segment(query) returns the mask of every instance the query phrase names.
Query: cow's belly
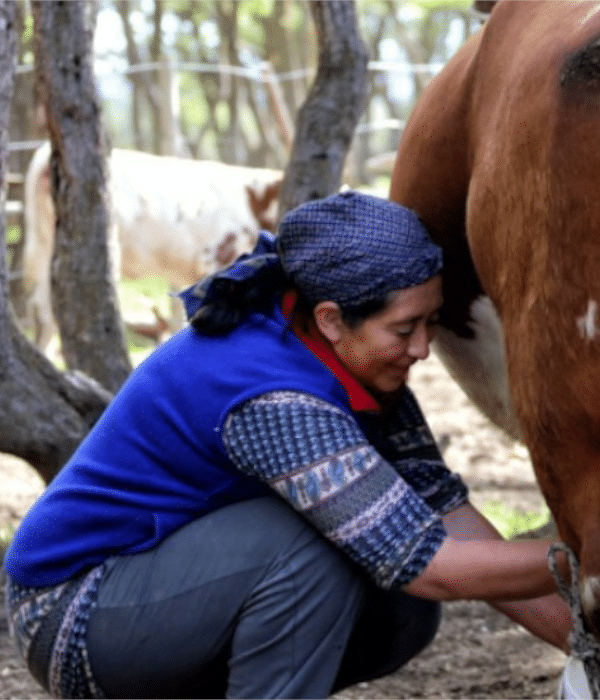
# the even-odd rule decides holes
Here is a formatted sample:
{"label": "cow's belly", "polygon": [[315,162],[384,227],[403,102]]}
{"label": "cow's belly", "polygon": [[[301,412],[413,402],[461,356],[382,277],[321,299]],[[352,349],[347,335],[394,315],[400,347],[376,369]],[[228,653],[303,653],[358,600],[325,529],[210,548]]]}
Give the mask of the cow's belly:
{"label": "cow's belly", "polygon": [[513,438],[521,439],[509,392],[504,351],[504,340],[499,318],[489,297],[481,296],[474,301],[470,309],[471,325],[475,335],[472,339],[461,338],[453,332],[444,327],[440,327],[432,347],[453,377],[479,409],[495,424]]}

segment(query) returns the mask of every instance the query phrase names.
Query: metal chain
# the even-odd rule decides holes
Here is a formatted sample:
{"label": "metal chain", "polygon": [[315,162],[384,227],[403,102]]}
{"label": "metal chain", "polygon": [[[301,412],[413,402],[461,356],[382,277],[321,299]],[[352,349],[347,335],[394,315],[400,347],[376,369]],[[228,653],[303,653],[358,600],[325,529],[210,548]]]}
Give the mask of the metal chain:
{"label": "metal chain", "polygon": [[[591,692],[592,698],[600,698],[600,644],[590,632],[586,631],[585,627],[579,587],[579,562],[575,554],[566,544],[561,542],[553,544],[550,548],[548,555],[548,564],[551,572],[556,582],[560,593],[570,607],[573,625],[573,629],[569,635],[569,642],[572,656],[582,662]],[[570,585],[565,582],[560,572],[557,561],[557,553],[562,551],[565,555],[571,572],[571,580]]]}

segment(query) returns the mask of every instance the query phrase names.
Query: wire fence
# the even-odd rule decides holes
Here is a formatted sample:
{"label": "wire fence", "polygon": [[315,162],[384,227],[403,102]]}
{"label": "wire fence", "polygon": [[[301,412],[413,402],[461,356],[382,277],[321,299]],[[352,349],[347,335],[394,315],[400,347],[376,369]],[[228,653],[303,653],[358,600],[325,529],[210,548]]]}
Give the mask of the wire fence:
{"label": "wire fence", "polygon": [[[142,63],[126,67],[120,70],[114,68],[108,73],[104,73],[104,77],[113,76],[120,76],[124,77],[138,73],[167,71],[173,73],[181,73],[186,72],[195,73],[232,75],[267,85],[274,82],[279,84],[291,81],[312,79],[317,69],[299,69],[278,73],[273,72],[270,62],[259,62],[251,66],[240,66],[164,60]],[[442,69],[444,64],[440,62],[414,64],[394,61],[373,61],[368,61],[367,70],[372,72],[400,74],[407,76],[417,74],[432,77]],[[356,130],[358,134],[385,129],[403,129],[404,121],[390,118],[377,120],[359,124]],[[8,146],[9,151],[34,151],[45,141],[32,139],[27,141],[9,141]],[[23,64],[16,67],[16,72],[20,74],[32,72],[35,67],[30,64]]]}
{"label": "wire fence", "polygon": [[[167,71],[173,74],[186,72],[204,74],[218,74],[235,76],[267,85],[271,83],[279,84],[297,80],[309,80],[314,77],[316,69],[298,69],[275,74],[269,62],[259,62],[251,66],[240,66],[164,60],[143,63],[125,67],[120,70],[114,68],[108,73],[104,73],[104,78],[108,75],[126,77],[137,73]],[[391,61],[368,61],[367,70],[373,73],[399,74],[408,76],[416,74],[432,77],[442,69],[444,64],[440,62],[414,64]],[[382,118],[359,123],[355,133],[360,136],[377,131],[390,130],[400,132],[404,129],[405,123],[402,119]],[[9,141],[7,145],[9,152],[33,152],[46,142],[42,138],[29,140]],[[22,215],[23,205],[20,198],[11,197],[10,192],[5,204],[5,214],[16,216]],[[388,154],[381,154],[373,159],[373,170],[386,169],[389,158]],[[8,176],[8,184],[20,187],[23,183],[24,173],[12,172]],[[16,67],[16,74],[31,73],[35,68],[30,64],[23,64]]]}

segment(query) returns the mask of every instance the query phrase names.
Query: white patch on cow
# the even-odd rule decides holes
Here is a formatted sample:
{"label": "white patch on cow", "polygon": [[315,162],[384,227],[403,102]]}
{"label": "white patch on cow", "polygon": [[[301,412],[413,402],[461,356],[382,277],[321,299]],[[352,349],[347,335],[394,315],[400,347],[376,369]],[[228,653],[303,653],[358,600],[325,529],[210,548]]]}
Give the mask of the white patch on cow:
{"label": "white patch on cow", "polygon": [[580,590],[581,602],[584,613],[585,613],[591,616],[597,608],[600,600],[600,578],[596,576],[589,576],[580,581]]}
{"label": "white patch on cow", "polygon": [[494,423],[514,439],[520,439],[520,433],[515,416],[508,386],[504,348],[504,338],[501,324],[497,313],[490,299],[486,296],[481,296],[474,301],[470,310],[472,321],[470,325],[476,336],[472,339],[460,338],[449,330],[440,328],[432,345],[433,349],[445,365],[449,372],[479,409]]}
{"label": "white patch on cow", "polygon": [[587,340],[593,340],[600,331],[597,323],[598,311],[598,304],[594,299],[589,299],[587,309],[584,315],[576,319],[576,324],[579,331],[583,338]]}
{"label": "white patch on cow", "polygon": [[[195,161],[114,148],[107,160],[108,170],[107,189],[111,224],[107,232],[110,258],[115,284],[120,275],[131,278],[156,275],[165,277],[171,286],[178,289],[191,284],[225,264],[223,245],[229,243],[229,257],[249,251],[254,247],[259,229],[259,216],[264,217],[266,212],[260,210],[276,192],[270,190],[282,179],[282,171],[233,165],[212,161]],[[54,243],[55,215],[48,174],[51,145],[47,142],[34,153],[25,178],[25,242],[23,256],[23,269],[27,312],[39,347],[45,349],[56,330],[51,305],[50,282],[50,264]],[[249,187],[260,200],[257,210],[250,205]],[[174,311],[180,316],[183,308],[179,300],[174,300]]]}

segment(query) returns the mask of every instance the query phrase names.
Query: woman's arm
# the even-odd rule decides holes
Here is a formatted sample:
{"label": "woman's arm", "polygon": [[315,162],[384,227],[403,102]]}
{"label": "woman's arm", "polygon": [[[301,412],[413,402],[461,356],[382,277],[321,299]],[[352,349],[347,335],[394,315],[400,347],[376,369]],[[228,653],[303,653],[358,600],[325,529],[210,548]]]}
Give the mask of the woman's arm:
{"label": "woman's arm", "polygon": [[[400,465],[395,461],[407,455],[402,443],[403,433],[393,437],[395,468],[368,443],[355,418],[317,397],[290,391],[269,393],[246,402],[230,413],[224,427],[223,440],[231,461],[244,473],[262,479],[331,541],[366,571],[381,588],[399,587],[418,596],[441,600],[477,598],[491,600],[500,608],[501,600],[531,598],[556,590],[545,561],[549,543],[504,542],[495,529],[472,506],[465,503],[466,495],[460,485],[439,475],[434,454],[412,454]],[[534,632],[535,621],[525,623],[527,604],[509,604],[505,611]],[[423,430],[418,431],[417,447],[423,444]],[[538,607],[526,614],[535,619]]]}
{"label": "woman's arm", "polygon": [[501,600],[523,600],[550,594],[557,590],[548,569],[546,558],[550,543],[538,540],[511,542],[500,540],[471,540],[459,541],[448,535],[431,561],[420,575],[403,588],[412,595],[439,600],[478,599],[490,601]]}
{"label": "woman's arm", "polygon": [[[483,599],[537,636],[568,653],[567,635],[571,629],[571,616],[567,605],[558,594],[547,564],[547,553],[551,542],[542,540],[504,541],[496,529],[468,502],[443,517],[448,536],[426,569],[403,589],[414,595],[436,599]],[[562,560],[563,576],[568,579],[567,564]]]}

